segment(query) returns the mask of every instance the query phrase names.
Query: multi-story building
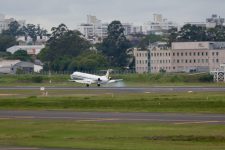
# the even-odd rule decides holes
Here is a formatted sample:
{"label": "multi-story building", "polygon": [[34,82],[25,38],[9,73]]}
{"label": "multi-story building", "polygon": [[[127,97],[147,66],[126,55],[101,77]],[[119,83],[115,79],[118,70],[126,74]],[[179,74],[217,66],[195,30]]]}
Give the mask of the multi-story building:
{"label": "multi-story building", "polygon": [[102,41],[106,36],[107,38],[107,35],[108,23],[102,23],[100,19],[99,21],[96,17],[96,16],[87,15],[87,23],[84,23],[78,26],[78,30],[83,34],[86,39],[93,43],[97,43],[102,42]]}
{"label": "multi-story building", "polygon": [[213,28],[217,26],[218,25],[224,25],[225,21],[225,19],[220,17],[221,16],[217,17],[219,16],[215,14],[213,14],[211,18],[207,18],[206,21],[206,27],[209,28]]}
{"label": "multi-story building", "polygon": [[[78,27],[78,30],[83,34],[86,39],[93,43],[97,43],[102,42],[105,37],[107,37],[108,33],[108,27],[109,23],[102,23],[102,21],[96,18],[98,17],[95,16],[87,15],[87,23],[80,24]],[[130,23],[122,23],[122,24],[124,28],[124,36],[129,35],[133,33],[140,33],[142,32],[142,28],[140,27],[132,27],[134,26]]]}
{"label": "multi-story building", "polygon": [[154,21],[150,21],[144,24],[144,33],[147,34],[154,34],[161,35],[168,31],[169,30],[173,28],[178,28],[178,24],[163,18],[164,17],[160,14],[154,14],[153,17],[154,17]]}
{"label": "multi-story building", "polygon": [[[220,65],[225,63],[225,42],[177,42],[173,43],[171,49],[165,45],[151,45],[148,50],[144,51],[139,51],[135,52],[136,64],[136,70],[138,73],[149,72],[156,73],[161,71],[172,72],[208,72],[216,70],[221,67]],[[145,52],[145,53],[149,53],[148,57],[141,54]],[[143,68],[140,69],[140,67],[149,67],[143,71]],[[149,64],[146,66],[146,59]],[[143,63],[145,63],[145,66],[143,66]],[[141,61],[142,65],[140,66]]]}
{"label": "multi-story building", "polygon": [[196,25],[194,26],[209,28],[214,28],[218,25],[224,25],[225,21],[225,19],[220,17],[217,16],[219,15],[213,14],[211,18],[207,18],[206,21],[207,22],[185,22],[185,24]]}
{"label": "multi-story building", "polygon": [[[9,24],[14,21],[16,21],[14,18],[6,19],[5,16],[6,15],[0,14],[0,32],[1,34],[3,30],[7,30],[9,28]],[[25,20],[18,20],[18,23],[22,26],[26,25],[25,24]]]}

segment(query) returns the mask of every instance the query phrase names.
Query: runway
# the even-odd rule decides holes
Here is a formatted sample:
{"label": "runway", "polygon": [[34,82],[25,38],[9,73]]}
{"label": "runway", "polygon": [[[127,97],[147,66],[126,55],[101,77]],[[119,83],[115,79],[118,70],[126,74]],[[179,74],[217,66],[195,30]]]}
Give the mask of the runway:
{"label": "runway", "polygon": [[1,110],[0,113],[0,120],[14,119],[23,120],[63,120],[67,120],[81,122],[99,122],[122,123],[168,123],[180,125],[185,124],[221,124],[225,125],[225,114],[193,114],[171,113],[125,113],[103,112],[78,112],[56,111],[7,111]]}
{"label": "runway", "polygon": [[[172,92],[225,92],[225,87],[182,87],[175,87],[170,86],[166,87],[92,87],[88,88],[84,87],[45,87],[45,90],[65,90],[84,91],[100,91],[118,93],[151,93]],[[40,90],[41,87],[35,86],[14,86],[10,87],[0,87],[0,90]]]}

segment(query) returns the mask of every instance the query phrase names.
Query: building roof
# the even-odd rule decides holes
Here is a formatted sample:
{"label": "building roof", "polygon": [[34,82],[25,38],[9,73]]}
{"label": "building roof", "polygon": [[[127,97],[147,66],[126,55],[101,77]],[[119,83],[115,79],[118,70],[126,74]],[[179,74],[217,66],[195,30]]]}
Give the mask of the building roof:
{"label": "building roof", "polygon": [[17,46],[13,46],[7,49],[7,52],[9,52],[13,54],[17,51],[19,50],[23,50],[27,51],[28,54],[35,54],[35,55],[39,54],[42,49],[45,48],[45,45],[15,45]]}
{"label": "building roof", "polygon": [[0,60],[0,68],[10,67],[13,66],[18,63],[22,61],[19,60]]}

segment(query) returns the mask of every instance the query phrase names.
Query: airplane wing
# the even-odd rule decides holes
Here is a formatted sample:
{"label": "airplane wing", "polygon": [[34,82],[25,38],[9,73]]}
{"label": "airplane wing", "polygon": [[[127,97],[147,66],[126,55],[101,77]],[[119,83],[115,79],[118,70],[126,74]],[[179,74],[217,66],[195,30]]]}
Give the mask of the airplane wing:
{"label": "airplane wing", "polygon": [[107,83],[114,83],[123,81],[123,79],[118,79],[114,80],[111,80]]}

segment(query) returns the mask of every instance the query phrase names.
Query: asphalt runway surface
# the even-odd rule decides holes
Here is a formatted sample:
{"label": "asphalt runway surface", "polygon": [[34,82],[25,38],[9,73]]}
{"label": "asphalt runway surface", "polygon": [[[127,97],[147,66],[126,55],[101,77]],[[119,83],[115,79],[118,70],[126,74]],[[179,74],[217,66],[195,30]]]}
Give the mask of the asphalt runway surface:
{"label": "asphalt runway surface", "polygon": [[[165,92],[163,93],[174,92],[225,92],[225,87],[149,87],[143,88],[137,87],[92,87],[88,88],[84,87],[45,87],[45,90],[65,90],[84,91],[100,91],[118,93],[158,93]],[[17,86],[13,87],[0,87],[0,90],[40,90],[41,87],[33,86]]]}
{"label": "asphalt runway surface", "polygon": [[8,119],[27,120],[67,120],[81,122],[99,122],[122,123],[162,123],[181,124],[179,125],[186,124],[221,124],[225,125],[225,114],[192,114],[170,113],[125,113],[103,112],[79,112],[57,111],[7,111],[1,110],[0,113],[0,120]]}

